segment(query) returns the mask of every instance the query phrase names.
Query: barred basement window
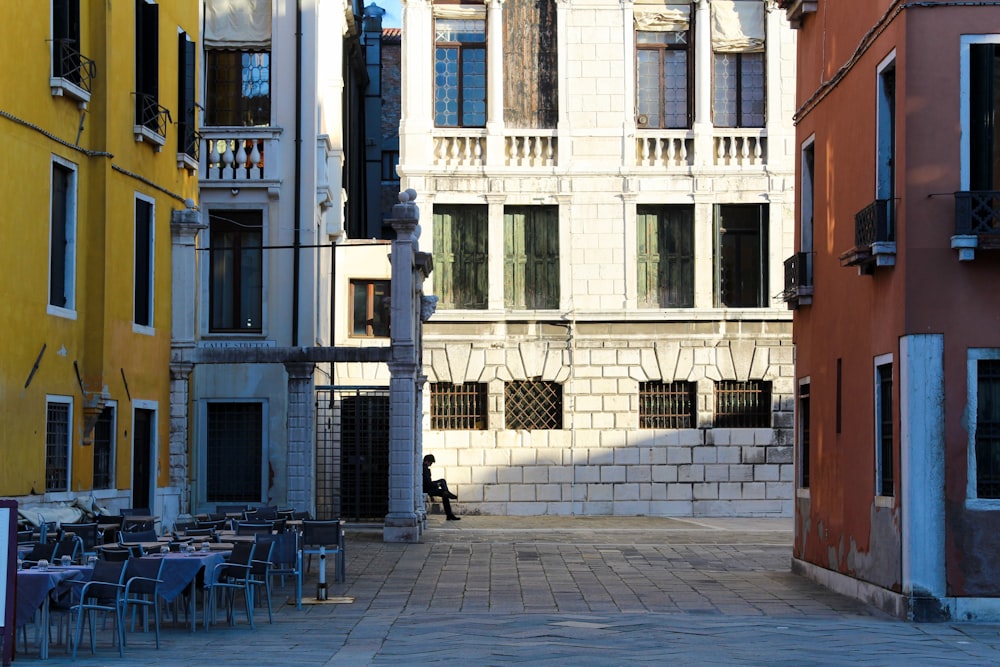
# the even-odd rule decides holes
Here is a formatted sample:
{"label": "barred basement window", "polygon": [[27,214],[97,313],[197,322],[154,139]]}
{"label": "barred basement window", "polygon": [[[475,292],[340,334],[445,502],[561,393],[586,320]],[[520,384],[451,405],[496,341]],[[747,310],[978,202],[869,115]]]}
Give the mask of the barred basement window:
{"label": "barred basement window", "polygon": [[976,365],[977,371],[977,387],[975,437],[975,452],[976,498],[1000,499],[1000,359],[980,359]]}
{"label": "barred basement window", "polygon": [[530,380],[528,381],[514,381],[506,383],[504,391],[506,418],[506,428],[512,430],[562,429],[562,386],[555,382]]}
{"label": "barred basement window", "polygon": [[667,429],[696,428],[696,384],[689,382],[669,382],[655,381],[651,382],[639,382],[639,429]]}
{"label": "barred basement window", "polygon": [[47,401],[45,474],[45,492],[64,492],[70,490],[69,485],[70,455],[72,439],[71,435],[72,419],[72,400],[64,397],[49,397]]}
{"label": "barred basement window", "polygon": [[771,424],[771,383],[759,380],[747,381],[720,381],[715,383],[715,415],[714,426],[718,428],[769,428]]}
{"label": "barred basement window", "polygon": [[466,383],[458,385],[447,382],[431,384],[431,430],[485,430],[487,421],[487,385],[483,383]]}

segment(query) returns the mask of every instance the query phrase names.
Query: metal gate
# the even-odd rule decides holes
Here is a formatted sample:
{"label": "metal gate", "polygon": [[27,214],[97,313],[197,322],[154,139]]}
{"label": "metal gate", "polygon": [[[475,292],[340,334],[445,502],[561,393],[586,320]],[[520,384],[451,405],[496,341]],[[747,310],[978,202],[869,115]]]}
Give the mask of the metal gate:
{"label": "metal gate", "polygon": [[316,490],[317,518],[339,518],[350,521],[383,521],[388,509],[389,439],[389,389],[385,387],[325,387],[316,388]]}

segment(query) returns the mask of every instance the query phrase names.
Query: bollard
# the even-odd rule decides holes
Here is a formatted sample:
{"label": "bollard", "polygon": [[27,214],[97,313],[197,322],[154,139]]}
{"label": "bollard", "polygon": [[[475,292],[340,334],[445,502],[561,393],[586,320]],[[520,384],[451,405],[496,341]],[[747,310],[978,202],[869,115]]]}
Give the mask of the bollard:
{"label": "bollard", "polygon": [[319,579],[316,598],[319,601],[327,601],[326,571],[326,560],[325,547],[320,547],[319,556]]}

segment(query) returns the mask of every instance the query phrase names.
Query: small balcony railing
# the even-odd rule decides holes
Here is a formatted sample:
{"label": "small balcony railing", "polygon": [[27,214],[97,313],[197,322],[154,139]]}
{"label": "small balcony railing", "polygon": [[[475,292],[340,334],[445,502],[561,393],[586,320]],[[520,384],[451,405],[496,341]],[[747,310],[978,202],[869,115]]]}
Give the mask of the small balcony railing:
{"label": "small balcony railing", "polygon": [[640,167],[654,167],[664,169],[687,169],[694,163],[694,139],[692,130],[655,130],[641,129],[636,131],[636,164]]}
{"label": "small balcony railing", "polygon": [[951,238],[952,248],[959,250],[959,260],[966,261],[974,259],[976,249],[1000,249],[1000,191],[962,191],[955,193],[955,233]]}
{"label": "small balcony railing", "polygon": [[860,211],[855,214],[855,246],[840,256],[842,266],[857,266],[861,274],[869,274],[878,266],[891,266],[895,264],[895,228],[893,199],[877,199]]}
{"label": "small balcony railing", "polygon": [[270,187],[278,185],[280,175],[278,141],[281,129],[269,127],[202,127],[200,131],[201,147],[199,155],[199,171],[200,181],[203,186],[238,187],[251,186]]}
{"label": "small balcony railing", "polygon": [[734,129],[728,130],[716,128],[713,136],[714,166],[743,167],[757,167],[765,165],[767,161],[767,144],[766,131],[762,129]]}
{"label": "small balcony railing", "polygon": [[789,309],[794,309],[800,306],[811,304],[813,292],[812,271],[812,253],[800,252],[787,258],[784,262],[784,290],[777,296],[780,300],[785,301]]}
{"label": "small balcony railing", "polygon": [[57,39],[53,45],[53,58],[52,77],[50,81],[50,87],[53,95],[70,97],[79,101],[84,107],[90,100],[93,79],[97,77],[97,67],[95,61],[81,54],[78,48],[76,40],[66,39]]}
{"label": "small balcony railing", "polygon": [[136,101],[136,114],[134,132],[136,141],[147,141],[153,144],[157,151],[166,143],[167,129],[171,122],[170,111],[159,104],[157,98],[151,95],[143,93],[135,93]]}

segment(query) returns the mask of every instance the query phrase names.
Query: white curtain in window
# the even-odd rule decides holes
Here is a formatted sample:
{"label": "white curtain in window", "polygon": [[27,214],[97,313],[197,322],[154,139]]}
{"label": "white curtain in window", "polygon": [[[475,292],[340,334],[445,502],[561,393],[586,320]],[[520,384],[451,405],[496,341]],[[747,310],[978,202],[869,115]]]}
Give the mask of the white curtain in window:
{"label": "white curtain in window", "polygon": [[713,52],[764,52],[765,36],[765,9],[763,0],[711,0],[711,35]]}
{"label": "white curtain in window", "polygon": [[461,19],[482,19],[487,17],[486,6],[466,6],[447,4],[448,5],[433,4],[433,16],[436,18]]}
{"label": "white curtain in window", "polygon": [[208,47],[245,50],[269,49],[271,40],[272,0],[205,0],[205,14],[204,45]]}
{"label": "white curtain in window", "polygon": [[681,5],[647,4],[641,5],[637,3],[634,7],[634,17],[635,29],[639,31],[687,31],[690,26],[690,4]]}

